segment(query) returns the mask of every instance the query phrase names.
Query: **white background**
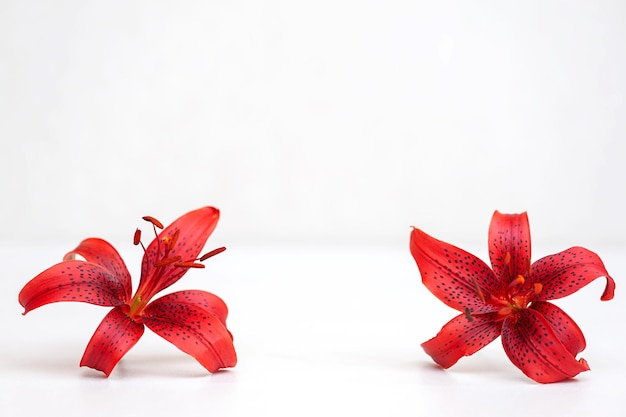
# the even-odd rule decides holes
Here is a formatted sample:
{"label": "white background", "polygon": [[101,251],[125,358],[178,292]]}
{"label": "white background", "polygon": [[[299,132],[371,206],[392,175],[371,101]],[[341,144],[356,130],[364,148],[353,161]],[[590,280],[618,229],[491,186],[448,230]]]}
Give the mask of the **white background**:
{"label": "white background", "polygon": [[[619,295],[626,232],[624,191],[626,146],[626,6],[620,1],[455,2],[377,1],[29,1],[0,0],[0,249],[5,268],[1,283],[3,360],[0,410],[27,415],[41,407],[83,415],[92,403],[111,413],[121,410],[205,410],[220,415],[302,411],[338,413],[393,410],[410,413],[501,414],[514,408],[584,416],[598,408],[619,414],[623,360],[618,351],[625,341],[618,313],[625,308]],[[432,336],[452,314],[422,288],[408,249],[409,226],[415,225],[440,238],[470,248],[484,258],[488,222],[494,209],[529,212],[536,258],[578,243],[599,252],[618,283],[617,299],[599,304],[600,285],[575,295],[570,313],[581,324],[590,344],[584,355],[594,369],[575,382],[546,387],[528,383],[507,361],[498,343],[447,372],[433,369],[418,344]],[[229,246],[214,268],[181,282],[181,287],[211,289],[228,301],[241,364],[231,372],[205,377],[197,365],[159,340],[146,336],[107,381],[76,367],[83,348],[105,310],[83,305],[48,306],[22,318],[16,300],[20,287],[86,236],[102,236],[121,248],[134,275],[141,255],[127,245],[146,213],[168,222],[188,210],[209,204],[222,209],[222,219],[208,247]]]}

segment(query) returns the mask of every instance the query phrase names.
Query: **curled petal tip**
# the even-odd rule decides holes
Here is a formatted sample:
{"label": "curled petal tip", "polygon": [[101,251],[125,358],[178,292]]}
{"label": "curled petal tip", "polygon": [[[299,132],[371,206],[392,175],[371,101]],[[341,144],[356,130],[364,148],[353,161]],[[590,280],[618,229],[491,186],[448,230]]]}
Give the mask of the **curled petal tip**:
{"label": "curled petal tip", "polygon": [[607,282],[605,289],[601,297],[601,301],[608,301],[613,299],[614,297],[615,286],[615,282],[612,277],[608,276],[606,276]]}
{"label": "curled petal tip", "polygon": [[591,370],[588,363],[584,358],[580,358],[579,361],[579,362],[587,371]]}

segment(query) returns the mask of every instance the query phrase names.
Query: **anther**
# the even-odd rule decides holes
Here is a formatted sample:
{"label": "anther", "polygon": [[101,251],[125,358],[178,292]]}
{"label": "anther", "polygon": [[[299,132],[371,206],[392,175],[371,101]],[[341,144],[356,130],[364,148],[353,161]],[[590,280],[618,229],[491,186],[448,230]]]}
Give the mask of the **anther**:
{"label": "anther", "polygon": [[141,242],[141,230],[137,228],[134,234],[133,240],[133,244],[136,246],[137,245]]}
{"label": "anther", "polygon": [[153,224],[156,227],[160,229],[163,229],[164,227],[162,223],[153,217],[151,216],[143,216],[142,219]]}
{"label": "anther", "polygon": [[221,248],[217,248],[211,251],[206,253],[199,258],[198,257],[198,261],[204,261],[209,258],[225,251],[226,249],[226,247],[219,247]]}
{"label": "anther", "polygon": [[178,262],[173,264],[175,267],[190,268],[205,268],[205,265],[200,263],[192,262]]}

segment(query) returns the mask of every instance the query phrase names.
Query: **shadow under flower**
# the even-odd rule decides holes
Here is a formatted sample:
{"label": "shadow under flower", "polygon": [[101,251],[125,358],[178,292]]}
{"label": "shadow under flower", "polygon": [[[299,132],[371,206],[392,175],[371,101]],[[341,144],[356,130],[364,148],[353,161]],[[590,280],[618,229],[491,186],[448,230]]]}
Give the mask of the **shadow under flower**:
{"label": "shadow under flower", "polygon": [[[192,358],[174,351],[172,354],[160,353],[141,353],[141,355],[130,355],[120,361],[109,377],[110,379],[129,378],[161,377],[178,378],[195,378],[210,377],[216,375],[229,375],[229,370],[221,370],[212,374],[205,369],[196,361]],[[105,378],[101,372],[89,369],[86,369],[84,376],[89,377],[101,377]]]}
{"label": "shadow under flower", "polygon": [[462,358],[459,362],[449,369],[445,369],[431,361],[426,360],[421,360],[415,364],[428,379],[435,378],[433,379],[443,378],[450,382],[453,380],[459,381],[466,380],[469,375],[477,382],[479,382],[478,378],[483,378],[492,381],[498,380],[525,383],[536,385],[533,381],[528,379],[527,377],[511,364],[502,360],[493,358],[489,355],[481,355],[475,356],[468,360],[468,358]]}

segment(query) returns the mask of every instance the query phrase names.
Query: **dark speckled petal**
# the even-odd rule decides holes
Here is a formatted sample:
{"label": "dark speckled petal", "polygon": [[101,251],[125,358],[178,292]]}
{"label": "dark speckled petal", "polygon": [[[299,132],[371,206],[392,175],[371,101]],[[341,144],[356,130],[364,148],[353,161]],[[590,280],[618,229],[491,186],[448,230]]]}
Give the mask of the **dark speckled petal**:
{"label": "dark speckled petal", "polygon": [[410,249],[419,269],[424,285],[438,298],[449,306],[459,311],[469,309],[471,313],[486,313],[496,311],[498,307],[484,302],[479,293],[477,287],[481,290],[483,297],[490,295],[499,295],[501,288],[500,282],[495,279],[493,272],[484,262],[475,256],[461,249],[432,237],[417,228],[412,230],[410,244]]}
{"label": "dark speckled petal", "polygon": [[135,322],[128,317],[123,311],[124,305],[113,309],[107,314],[99,326],[96,330],[89,343],[80,362],[80,366],[86,366],[104,372],[107,378],[115,366],[121,359],[137,342],[143,334],[144,330],[144,326]]}
{"label": "dark speckled petal", "polygon": [[154,301],[147,306],[142,318],[146,326],[156,333],[176,346],[184,352],[192,356],[210,372],[215,372],[220,369],[235,366],[237,359],[231,335],[218,316],[208,311],[203,307],[192,302],[186,302],[180,293],[174,293],[160,298]]}
{"label": "dark speckled petal", "polygon": [[[493,215],[490,225],[488,235],[489,255],[493,270],[496,277],[500,277],[504,280],[503,284],[506,285],[519,274],[527,278],[531,257],[531,251],[530,228],[527,213],[515,214],[503,214],[497,211]],[[507,253],[510,257],[507,263]]]}
{"label": "dark speckled petal", "polygon": [[526,374],[529,378],[541,383],[552,383],[572,378],[581,372],[589,370],[587,362],[583,359],[577,360],[562,342],[551,326],[549,321],[538,311],[528,308],[510,316],[504,321],[502,329],[502,341],[504,349],[511,362]]}
{"label": "dark speckled petal", "polygon": [[[219,218],[219,210],[213,207],[204,207],[187,213],[176,220],[159,234],[146,249],[142,262],[142,271],[138,290],[145,298],[151,298],[156,294],[176,282],[187,272],[188,268],[177,267],[175,263],[171,263],[163,267],[157,268],[156,264],[166,258],[173,258],[180,256],[181,261],[193,261],[198,257],[208,238],[215,228]],[[173,240],[177,243],[169,250],[164,242]]]}
{"label": "dark speckled petal", "polygon": [[20,303],[25,309],[24,315],[34,309],[46,304],[64,301],[75,301],[104,306],[117,306],[124,303],[125,289],[118,279],[106,269],[99,265],[83,261],[65,261],[49,268],[28,282],[21,291],[18,298]]}
{"label": "dark speckled petal", "polygon": [[497,338],[500,334],[501,323],[494,320],[497,313],[481,315],[473,316],[471,322],[465,314],[457,316],[447,323],[435,337],[421,344],[426,353],[432,357],[434,361],[444,368],[449,368],[464,356],[472,355]]}
{"label": "dark speckled petal", "polygon": [[123,301],[128,303],[130,299],[132,290],[131,277],[129,272],[124,262],[115,248],[105,240],[97,238],[89,238],[84,240],[72,251],[65,255],[64,261],[76,259],[76,255],[82,256],[86,261],[100,265],[109,271],[113,276],[117,278],[124,290],[124,294]]}
{"label": "dark speckled petal", "polygon": [[606,270],[603,263],[598,255],[582,247],[574,247],[553,255],[547,256],[533,263],[532,268],[533,272],[532,276],[533,282],[542,283],[542,290],[538,295],[537,300],[549,300],[558,299],[570,295],[599,277],[606,277],[607,281],[605,289],[601,297],[603,301],[611,300],[614,295],[615,283]]}
{"label": "dark speckled petal", "polygon": [[559,339],[572,355],[576,355],[585,349],[586,345],[586,341],[582,332],[574,320],[570,317],[559,307],[551,303],[544,301],[533,302],[531,308],[541,313],[548,322]]}
{"label": "dark speckled petal", "polygon": [[165,303],[176,304],[181,303],[192,304],[205,310],[214,315],[226,326],[226,321],[228,314],[228,309],[224,301],[218,296],[206,291],[198,290],[184,290],[169,294],[160,298],[161,302]]}

